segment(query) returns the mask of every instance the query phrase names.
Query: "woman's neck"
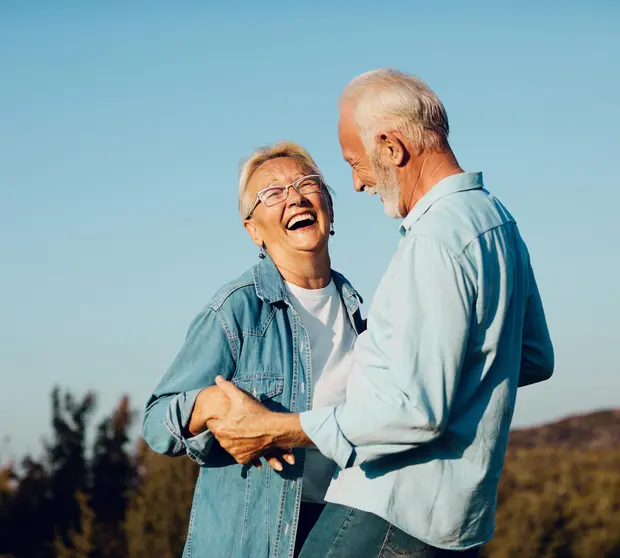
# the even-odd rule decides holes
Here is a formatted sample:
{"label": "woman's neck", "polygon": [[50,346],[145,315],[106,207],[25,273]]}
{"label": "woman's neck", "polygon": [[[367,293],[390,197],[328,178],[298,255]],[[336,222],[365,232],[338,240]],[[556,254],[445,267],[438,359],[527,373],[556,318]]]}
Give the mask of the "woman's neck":
{"label": "woman's neck", "polygon": [[297,253],[292,257],[285,257],[273,258],[275,264],[285,281],[305,289],[320,289],[325,287],[331,282],[331,268],[329,254],[327,249],[317,252]]}

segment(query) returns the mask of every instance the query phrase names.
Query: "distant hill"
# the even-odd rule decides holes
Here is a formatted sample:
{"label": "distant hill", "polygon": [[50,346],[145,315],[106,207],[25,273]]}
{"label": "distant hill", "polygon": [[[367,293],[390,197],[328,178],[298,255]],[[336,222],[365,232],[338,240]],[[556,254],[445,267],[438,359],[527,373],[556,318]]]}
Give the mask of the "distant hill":
{"label": "distant hill", "polygon": [[554,422],[535,427],[516,429],[510,433],[509,449],[548,447],[556,447],[571,450],[595,450],[620,449],[620,409],[599,411],[587,414],[571,416]]}

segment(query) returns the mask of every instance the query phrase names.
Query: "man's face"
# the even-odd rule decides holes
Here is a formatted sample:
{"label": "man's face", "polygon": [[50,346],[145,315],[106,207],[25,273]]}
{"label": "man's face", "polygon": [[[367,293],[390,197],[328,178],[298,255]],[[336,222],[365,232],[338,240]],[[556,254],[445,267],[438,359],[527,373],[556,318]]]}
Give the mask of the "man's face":
{"label": "man's face", "polygon": [[354,118],[354,113],[350,106],[345,106],[341,111],[338,128],[339,139],[343,156],[352,168],[352,177],[355,190],[359,192],[364,191],[371,195],[379,194],[385,211],[390,217],[397,218],[403,217],[400,208],[400,186],[395,168],[382,161],[378,146],[369,158]]}

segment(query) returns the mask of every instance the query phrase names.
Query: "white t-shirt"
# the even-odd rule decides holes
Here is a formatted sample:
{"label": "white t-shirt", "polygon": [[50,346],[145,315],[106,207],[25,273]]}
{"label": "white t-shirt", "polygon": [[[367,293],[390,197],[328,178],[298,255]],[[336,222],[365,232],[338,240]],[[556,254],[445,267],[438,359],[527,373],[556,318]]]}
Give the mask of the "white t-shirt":
{"label": "white t-shirt", "polygon": [[[353,349],[356,338],[356,333],[348,317],[346,309],[333,280],[325,288],[312,290],[302,288],[287,282],[286,286],[292,306],[298,313],[309,338],[311,354],[313,393],[312,408],[338,405],[345,401],[347,380],[353,364]],[[323,456],[316,448],[308,448],[306,452],[302,501],[317,502],[322,503],[334,471],[335,463]]]}

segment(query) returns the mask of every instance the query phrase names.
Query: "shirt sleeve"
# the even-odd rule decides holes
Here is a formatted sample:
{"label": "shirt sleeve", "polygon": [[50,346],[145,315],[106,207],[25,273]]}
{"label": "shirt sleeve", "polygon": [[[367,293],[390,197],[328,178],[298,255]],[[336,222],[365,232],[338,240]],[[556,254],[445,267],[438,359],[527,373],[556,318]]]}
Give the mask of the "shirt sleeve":
{"label": "shirt sleeve", "polygon": [[523,334],[521,363],[519,381],[519,387],[525,386],[545,381],[552,376],[554,369],[554,352],[546,320],[541,298],[532,269],[530,268],[530,292],[525,310]]}
{"label": "shirt sleeve", "polygon": [[372,309],[369,316],[369,338],[366,343],[375,343],[373,336],[382,335],[381,345],[389,348],[389,353],[378,359],[358,359],[356,370],[349,379],[347,401],[340,406],[309,411],[301,414],[300,421],[304,431],[323,454],[332,459],[341,467],[356,465],[431,442],[442,434],[447,425],[466,351],[475,297],[473,284],[458,258],[436,241],[427,237],[417,236],[397,254],[387,303],[392,321],[386,335],[384,324],[374,323]]}
{"label": "shirt sleeve", "polygon": [[173,456],[188,454],[192,458],[202,465],[206,464],[205,459],[213,441],[213,436],[208,430],[192,438],[187,429],[196,399],[202,389],[215,383],[215,377],[220,374],[230,380],[235,368],[232,350],[219,315],[215,311],[208,308],[196,317],[190,326],[184,344],[167,372],[157,386],[147,402],[142,425],[142,433],[146,442],[155,452]]}

